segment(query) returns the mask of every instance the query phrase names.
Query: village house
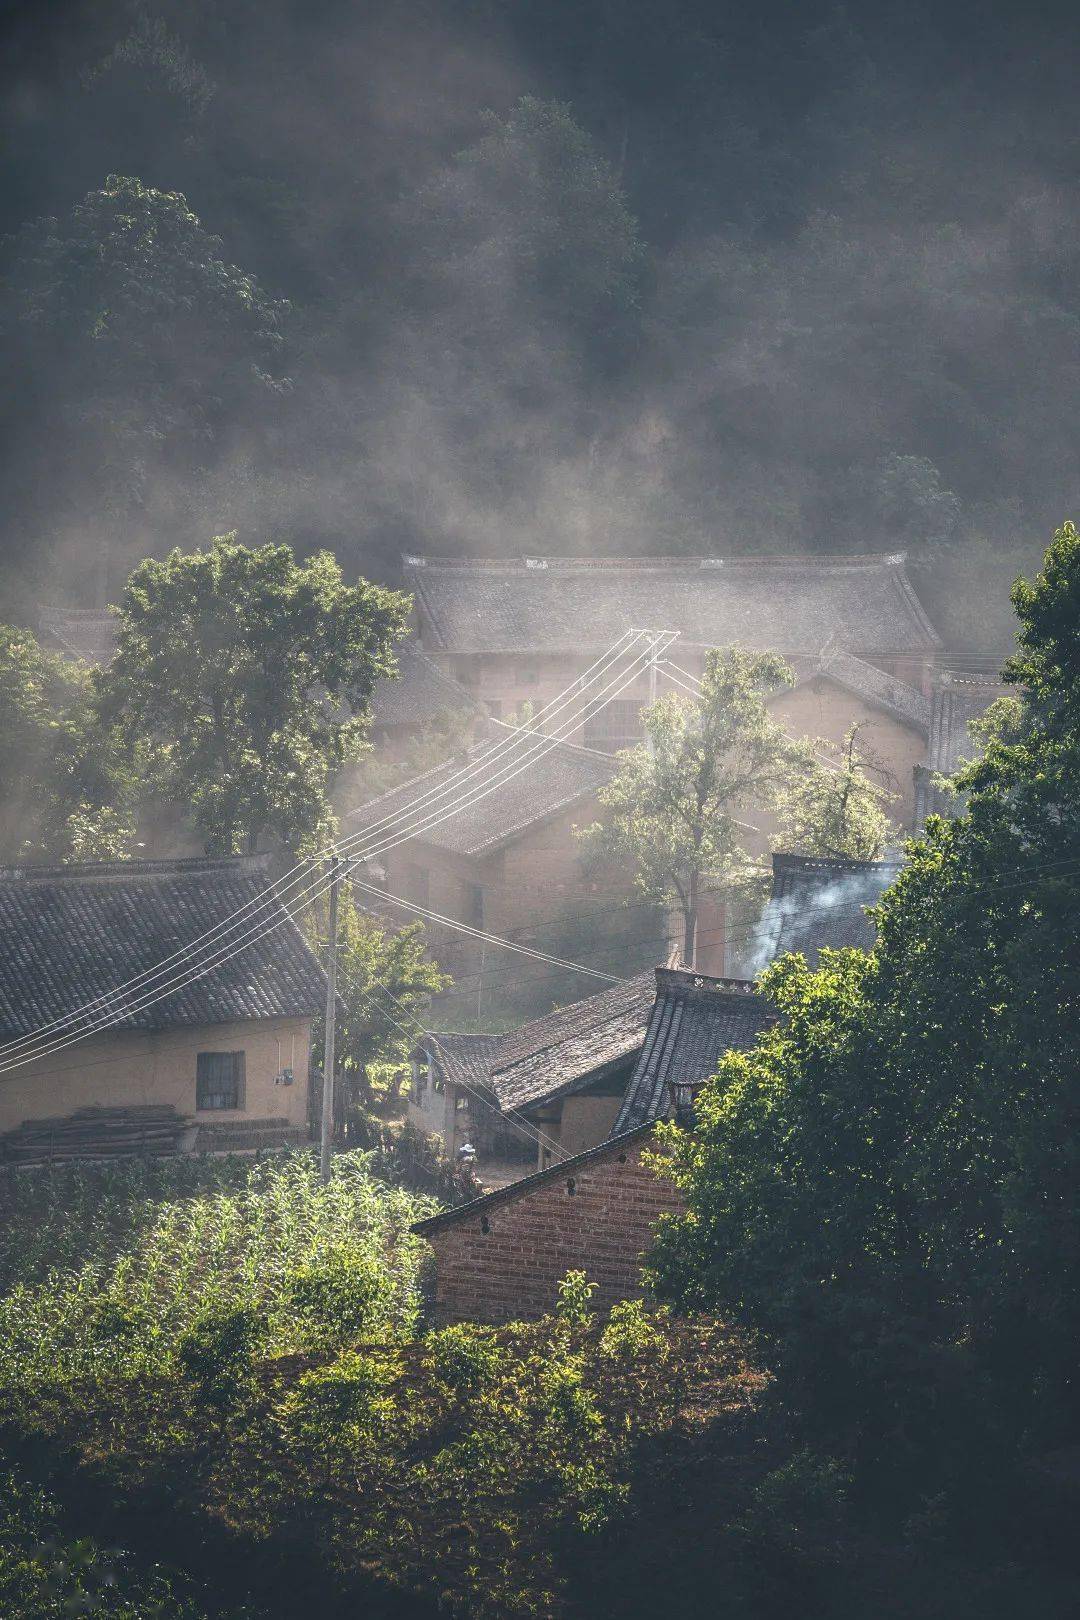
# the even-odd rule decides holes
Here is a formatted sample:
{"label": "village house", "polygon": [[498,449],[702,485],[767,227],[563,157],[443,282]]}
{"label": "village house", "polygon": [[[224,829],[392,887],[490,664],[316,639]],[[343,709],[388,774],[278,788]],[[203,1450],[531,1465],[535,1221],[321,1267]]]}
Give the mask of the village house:
{"label": "village house", "polygon": [[37,639],[45,650],[93,665],[109,664],[116,651],[118,623],[115,615],[107,608],[74,608],[58,606],[41,606],[38,611]]}
{"label": "village house", "polygon": [[935,778],[953,776],[962,761],[979,758],[982,753],[970,731],[971,722],[982,717],[993,702],[1015,690],[1004,683],[996,675],[971,671],[944,669],[936,676],[932,693],[929,744],[926,761],[917,765],[913,773],[915,802],[914,827],[917,832],[923,830],[928,814],[949,815],[958,808],[958,797],[941,788]]}
{"label": "village house", "polygon": [[699,1087],[715,1072],[723,1051],[750,1047],[775,1015],[747,983],[714,979],[677,968],[656,968],[651,1011],[609,1136],[466,1204],[419,1223],[414,1230],[426,1238],[434,1252],[432,1315],[436,1326],[466,1320],[496,1323],[513,1319],[535,1319],[555,1307],[559,1281],[569,1269],[583,1269],[597,1286],[596,1302],[600,1309],[642,1293],[641,1266],[657,1218],[682,1207],[677,1190],[648,1161],[656,1121],[673,1117],[690,1124]]}
{"label": "village house", "polygon": [[[596,794],[616,774],[616,761],[606,753],[567,742],[500,752],[501,771],[482,764],[490,749],[523,735],[499,722],[490,722],[485,738],[460,755],[366,803],[349,814],[349,833],[361,832],[418,804],[372,870],[387,894],[471,927],[515,938],[524,930],[532,940],[542,925],[555,925],[562,914],[579,915],[593,903],[605,916],[630,892],[631,880],[606,873],[593,879],[586,873],[575,827],[588,825],[601,814]],[[432,952],[456,979],[482,973],[484,944],[428,919]],[[440,789],[470,767],[451,794],[440,798]],[[409,913],[393,908],[388,897],[387,906],[397,922],[409,920]],[[478,1002],[484,987],[478,978]],[[452,802],[462,806],[449,815]]]}
{"label": "village house", "polygon": [[418,1129],[441,1136],[448,1152],[456,1158],[466,1141],[476,1150],[478,1175],[487,1183],[496,1174],[514,1178],[604,1141],[613,1128],[642,1044],[655,997],[655,976],[652,970],[501,1034],[431,1033],[414,1050],[409,1119]]}
{"label": "village house", "polygon": [[[90,863],[58,867],[30,866],[0,870],[0,1041],[13,1041],[60,1021],[49,1050],[4,1074],[0,1095],[0,1155],[17,1158],[110,1151],[110,1145],[143,1145],[166,1151],[240,1149],[307,1141],[311,1126],[309,1051],[312,1020],[325,1004],[325,980],[314,954],[267,885],[264,857]],[[159,965],[242,911],[272,931],[230,955],[225,935],[221,961],[156,1000],[168,979],[153,977]],[[63,1045],[83,1027],[76,1015],[90,1002],[107,1008],[110,1027]],[[191,955],[195,968],[218,953]],[[173,969],[184,973],[183,955]]]}
{"label": "village house", "polygon": [[[904,826],[912,823],[912,767],[925,757],[932,676],[942,645],[914,591],[902,555],[806,556],[792,557],[589,559],[546,557],[503,559],[404,558],[404,584],[414,597],[416,635],[425,653],[497,716],[506,716],[527,701],[542,707],[630,628],[679,630],[671,656],[682,671],[700,679],[708,649],[733,644],[782,653],[795,670],[796,688],[775,698],[772,711],[791,734],[821,736],[838,743],[853,723],[863,726],[863,740],[880,756],[901,798],[895,814]],[[584,724],[580,740],[594,749],[614,751],[640,739],[640,709],[658,691],[682,689],[663,670],[640,678]]]}
{"label": "village house", "polygon": [[406,642],[395,649],[399,673],[396,678],[380,680],[376,685],[371,700],[372,715],[371,738],[376,747],[391,753],[400,752],[405,744],[440,726],[448,736],[467,735],[471,738],[486,713],[472,695],[447,675],[414,642]]}

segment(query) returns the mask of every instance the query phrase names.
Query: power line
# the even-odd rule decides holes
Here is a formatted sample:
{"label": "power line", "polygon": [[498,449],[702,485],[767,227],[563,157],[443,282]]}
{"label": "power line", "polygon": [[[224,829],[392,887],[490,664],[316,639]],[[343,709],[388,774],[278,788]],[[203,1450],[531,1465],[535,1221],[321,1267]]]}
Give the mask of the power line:
{"label": "power line", "polygon": [[613,983],[626,982],[625,979],[520,944],[461,922],[353,878],[353,883],[363,891],[390,902],[426,919],[485,942],[496,944],[544,962]]}
{"label": "power line", "polygon": [[[333,845],[298,863],[271,886],[266,894],[237,909],[187,945],[180,948],[158,964],[71,1012],[49,1022],[30,1035],[18,1037],[0,1046],[0,1058],[46,1034],[72,1025],[96,1012],[103,1012],[124,993],[161,977],[172,963],[180,963],[198,947],[234,933],[240,918],[247,913],[254,915],[271,907],[279,900],[284,905],[284,895],[303,880],[298,874],[310,872],[320,859],[371,835],[374,829],[368,826],[339,845]],[[626,653],[645,632],[628,630],[612,647],[549,703],[537,718],[557,712],[589,687],[611,662]],[[520,735],[531,737],[533,733],[522,733],[498,742],[477,760],[453,773],[445,782],[405,805],[398,813],[398,819],[411,813],[434,795],[445,795],[455,790],[467,778],[519,745]]]}
{"label": "power line", "polygon": [[[148,994],[61,1040],[55,1040],[36,1051],[25,1053],[17,1058],[10,1058],[10,1049],[40,1039],[48,1031],[36,1031],[9,1044],[8,1061],[0,1064],[0,1074],[61,1049],[130,1017],[134,1011],[143,1010],[200,978],[288,921],[295,921],[293,914],[283,907],[284,915],[251,932],[227,951],[220,951],[208,961],[173,978],[172,982],[160,987],[156,993]],[[602,707],[636,678],[643,660],[648,660],[660,644],[668,645],[673,637],[670,633],[663,633],[652,642],[645,653],[634,655],[630,671],[622,670],[597,698],[589,699],[585,708]],[[305,898],[312,904],[329,886],[331,879],[324,876],[310,885],[293,903],[299,905]],[[540,734],[540,747],[533,752],[541,758],[563,740],[561,735],[548,736]],[[469,798],[474,799],[494,790],[506,772],[501,772],[493,783]],[[528,757],[508,774],[512,777],[532,763],[534,758]],[[340,850],[357,841],[363,833],[334,847]],[[352,859],[369,858],[380,851],[370,850]],[[569,723],[574,728],[581,722],[582,714],[577,714]],[[440,818],[456,813],[463,805],[454,806]],[[271,893],[265,903],[269,904],[280,897]],[[70,1023],[73,1015],[68,1015],[64,1022]],[[100,999],[115,999],[114,992],[110,997]],[[0,1058],[6,1055],[0,1050]]]}

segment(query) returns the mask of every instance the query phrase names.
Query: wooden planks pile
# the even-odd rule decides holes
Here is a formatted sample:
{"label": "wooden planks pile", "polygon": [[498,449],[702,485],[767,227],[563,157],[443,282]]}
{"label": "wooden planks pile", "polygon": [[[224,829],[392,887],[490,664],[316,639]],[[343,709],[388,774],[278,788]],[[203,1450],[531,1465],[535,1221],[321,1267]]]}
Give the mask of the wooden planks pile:
{"label": "wooden planks pile", "polygon": [[135,1105],[114,1107],[89,1107],[78,1110],[69,1116],[26,1121],[0,1138],[0,1161],[11,1163],[23,1163],[136,1155],[168,1155],[178,1152],[180,1136],[188,1122],[170,1105]]}

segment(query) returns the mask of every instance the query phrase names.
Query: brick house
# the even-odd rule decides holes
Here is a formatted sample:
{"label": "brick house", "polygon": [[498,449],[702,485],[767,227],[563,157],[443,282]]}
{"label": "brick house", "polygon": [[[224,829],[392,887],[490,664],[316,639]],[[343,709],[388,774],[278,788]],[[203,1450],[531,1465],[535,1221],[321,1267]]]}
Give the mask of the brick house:
{"label": "brick house", "polygon": [[[600,559],[541,558],[497,559],[404,558],[405,585],[414,595],[416,632],[425,653],[497,715],[506,715],[527,700],[542,706],[631,626],[679,630],[674,657],[681,667],[700,677],[708,648],[732,644],[783,653],[796,672],[797,689],[776,698],[773,710],[792,732],[840,739],[853,722],[862,721],[903,796],[898,815],[910,825],[912,767],[925,757],[932,672],[941,655],[941,643],[916,595],[902,555],[803,557]],[[651,694],[646,674],[586,723],[580,741],[609,752],[637,741],[640,710]]]}
{"label": "brick house", "polygon": [[[610,874],[592,884],[586,875],[574,828],[594,821],[601,814],[596,794],[615,775],[616,763],[608,753],[560,742],[535,759],[517,751],[506,757],[506,773],[496,786],[481,762],[491,747],[522,735],[499,722],[490,722],[485,738],[454,759],[392,789],[348,813],[350,834],[379,823],[424,798],[425,804],[408,818],[400,831],[418,830],[377,857],[386,892],[459,922],[505,936],[517,936],[523,927],[532,940],[538,927],[556,924],[562,914],[581,914],[596,894],[596,906],[607,913],[630,892],[630,880],[613,888]],[[483,957],[481,944],[431,920],[427,925],[433,953],[455,978],[479,973]],[[438,797],[440,786],[471,765],[477,769],[443,801]],[[438,820],[444,807],[471,794],[474,800],[452,815]],[[403,913],[387,904],[397,922]]]}
{"label": "brick house", "polygon": [[431,1317],[435,1327],[466,1320],[487,1323],[537,1319],[554,1308],[559,1282],[569,1269],[584,1269],[598,1286],[595,1302],[600,1309],[642,1294],[641,1256],[648,1251],[655,1220],[682,1207],[678,1192],[642,1160],[653,1126],[643,1126],[460,1207],[417,1224],[413,1230],[428,1240],[435,1256]]}
{"label": "brick house", "polygon": [[[176,1149],[246,1148],[307,1140],[310,1134],[309,1051],[312,1020],[325,1004],[325,979],[316,958],[267,885],[264,856],[243,858],[139,861],[11,868],[0,871],[0,1040],[9,1041],[74,1015],[89,1002],[110,996],[111,1026],[7,1072],[0,1088],[0,1152],[37,1142],[48,1157],[48,1133],[40,1121],[68,1121],[56,1138],[101,1148],[93,1110],[112,1109],[122,1138],[125,1112],[135,1121],[151,1108]],[[274,930],[158,1001],[150,1000],[163,981],[142,978],[120,997],[114,994],[243,909]],[[74,1021],[63,1026],[57,1040],[79,1029]],[[87,1123],[85,1132],[70,1123],[78,1115]]]}
{"label": "brick house", "polygon": [[881,761],[888,775],[882,785],[898,797],[888,808],[889,817],[906,829],[913,827],[916,809],[913,774],[926,757],[931,720],[931,700],[923,690],[850,653],[835,648],[824,652],[817,661],[799,660],[795,687],[773,699],[769,709],[790,735],[823,738],[839,747],[852,725],[858,725],[860,746]]}
{"label": "brick house", "polygon": [[657,968],[653,1005],[610,1136],[460,1207],[418,1223],[414,1230],[427,1239],[434,1253],[433,1321],[438,1325],[464,1320],[491,1322],[537,1318],[555,1306],[558,1282],[568,1269],[584,1269],[598,1286],[596,1301],[601,1308],[643,1292],[640,1270],[657,1218],[682,1208],[678,1191],[645,1160],[650,1135],[660,1118],[692,1119],[693,1100],[700,1085],[714,1073],[723,1051],[750,1046],[774,1016],[749,984],[713,979],[675,968]]}

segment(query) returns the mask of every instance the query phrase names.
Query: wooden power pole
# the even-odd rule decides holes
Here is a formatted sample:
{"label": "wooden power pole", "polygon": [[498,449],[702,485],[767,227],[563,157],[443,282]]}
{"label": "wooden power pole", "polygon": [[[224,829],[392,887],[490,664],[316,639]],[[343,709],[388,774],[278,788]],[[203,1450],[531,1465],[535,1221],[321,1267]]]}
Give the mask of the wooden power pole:
{"label": "wooden power pole", "polygon": [[320,1173],[323,1183],[329,1181],[331,1152],[333,1136],[336,1012],[337,955],[338,947],[338,911],[341,865],[340,857],[336,855],[332,857],[329,908],[329,936],[326,968],[327,991],[324,1026],[324,1053],[320,1143]]}

